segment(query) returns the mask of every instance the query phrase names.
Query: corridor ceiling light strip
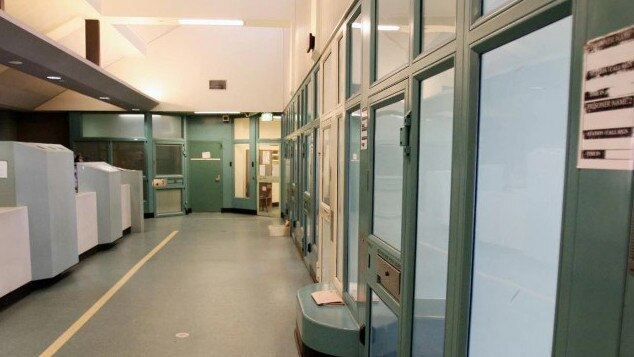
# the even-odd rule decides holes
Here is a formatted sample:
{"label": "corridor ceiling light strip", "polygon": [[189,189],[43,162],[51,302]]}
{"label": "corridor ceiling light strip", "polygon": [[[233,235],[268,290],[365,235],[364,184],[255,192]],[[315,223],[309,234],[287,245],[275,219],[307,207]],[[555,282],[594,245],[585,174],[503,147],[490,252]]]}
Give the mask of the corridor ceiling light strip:
{"label": "corridor ceiling light strip", "polygon": [[218,26],[244,26],[244,20],[216,19],[179,19],[178,22],[181,25],[197,25]]}
{"label": "corridor ceiling light strip", "polygon": [[400,26],[394,25],[378,25],[377,29],[380,31],[398,31],[400,30]]}

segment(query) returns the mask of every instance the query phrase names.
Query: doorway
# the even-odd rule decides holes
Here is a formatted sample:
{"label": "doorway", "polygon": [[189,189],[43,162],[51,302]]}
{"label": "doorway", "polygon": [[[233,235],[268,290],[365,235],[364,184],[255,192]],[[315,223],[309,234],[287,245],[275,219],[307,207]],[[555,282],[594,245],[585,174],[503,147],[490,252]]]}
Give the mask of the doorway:
{"label": "doorway", "polygon": [[273,217],[280,217],[280,151],[280,145],[277,143],[274,144],[270,143],[266,144],[262,143],[258,145],[258,171],[257,176],[258,180],[257,184],[258,190],[258,202],[257,211],[258,215]]}
{"label": "doorway", "polygon": [[222,160],[223,150],[221,142],[193,141],[189,145],[189,176],[190,206],[193,212],[220,212],[222,208],[223,195],[222,186]]}

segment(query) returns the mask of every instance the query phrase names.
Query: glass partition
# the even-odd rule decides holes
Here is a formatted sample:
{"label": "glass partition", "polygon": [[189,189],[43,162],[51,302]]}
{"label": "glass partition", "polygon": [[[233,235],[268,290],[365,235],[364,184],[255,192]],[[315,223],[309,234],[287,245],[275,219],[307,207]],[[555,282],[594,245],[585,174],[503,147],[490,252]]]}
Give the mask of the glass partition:
{"label": "glass partition", "polygon": [[370,340],[369,353],[371,357],[384,357],[388,356],[393,357],[398,357],[399,325],[398,318],[382,300],[373,291],[370,310]]}
{"label": "glass partition", "polygon": [[334,109],[337,103],[337,91],[336,68],[336,63],[332,54],[330,54],[324,62],[323,67],[323,83],[324,113],[327,113],[333,109]]}
{"label": "glass partition", "polygon": [[108,153],[109,149],[108,146],[108,142],[92,141],[76,141],[74,144],[74,152],[75,156],[80,155],[83,157],[83,161],[88,162],[108,162]]}
{"label": "glass partition", "polygon": [[144,114],[82,114],[82,137],[89,138],[145,138],[145,133]]}
{"label": "glass partition", "polygon": [[455,38],[456,30],[456,0],[425,0],[421,8],[422,13],[421,18],[421,28],[423,32],[421,48],[422,53],[427,52]]}
{"label": "glass partition", "polygon": [[133,170],[137,170],[145,172],[145,165],[144,142],[113,142],[113,165],[122,168]]}
{"label": "glass partition", "polygon": [[323,167],[322,178],[322,186],[323,193],[322,200],[325,204],[330,206],[331,202],[331,182],[332,176],[331,169],[332,171],[331,163],[330,148],[331,144],[330,139],[330,132],[332,127],[326,127],[323,131],[322,163]]}
{"label": "glass partition", "polygon": [[351,22],[349,26],[349,33],[348,38],[350,50],[349,53],[350,57],[348,58],[350,74],[348,74],[349,86],[348,90],[349,92],[348,98],[360,92],[361,87],[362,67],[362,24],[360,19],[360,15],[357,15]]}
{"label": "glass partition", "polygon": [[453,116],[454,94],[454,70],[451,69],[424,80],[420,86],[420,112],[418,198],[418,204],[414,314],[413,323],[412,356],[443,356],[448,259],[451,192]]}
{"label": "glass partition", "polygon": [[566,18],[482,55],[481,60],[480,105],[475,219],[469,356],[551,356],[552,349],[559,264],[566,153],[571,51],[571,18]]}
{"label": "glass partition", "polygon": [[234,140],[250,140],[250,118],[245,117],[243,118],[236,118],[233,120],[234,130]]}
{"label": "glass partition", "polygon": [[272,121],[263,121],[261,118],[259,121],[259,139],[280,139],[281,135],[281,120],[272,119]]}
{"label": "glass partition", "polygon": [[243,144],[234,144],[234,197],[239,198],[249,198],[250,168],[250,145],[247,143]]}
{"label": "glass partition", "polygon": [[404,100],[400,101],[375,109],[374,116],[375,127],[374,132],[374,170],[373,223],[373,234],[400,251],[401,244],[402,206],[403,182],[403,151],[400,145],[400,130],[404,124]]}
{"label": "glass partition", "polygon": [[177,116],[163,115],[152,115],[152,126],[153,138],[157,139],[172,140],[179,140],[183,139],[182,121],[181,117]]}
{"label": "glass partition", "polygon": [[360,171],[360,123],[361,111],[358,110],[350,114],[349,119],[347,160],[346,195],[347,229],[346,233],[347,237],[347,291],[355,300],[357,299],[358,269],[359,220],[359,201]]}
{"label": "glass partition", "polygon": [[410,10],[410,0],[376,0],[376,24],[375,28],[376,44],[376,52],[375,79],[380,79],[409,62],[410,36],[410,32],[409,28]]}

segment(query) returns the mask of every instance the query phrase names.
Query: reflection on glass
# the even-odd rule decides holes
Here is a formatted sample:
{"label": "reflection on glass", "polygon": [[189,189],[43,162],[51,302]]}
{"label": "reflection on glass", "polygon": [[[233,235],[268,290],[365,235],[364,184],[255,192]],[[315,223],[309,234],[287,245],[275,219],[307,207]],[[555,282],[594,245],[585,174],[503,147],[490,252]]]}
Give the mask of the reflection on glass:
{"label": "reflection on glass", "polygon": [[183,138],[182,131],[182,122],[181,117],[176,116],[162,115],[152,115],[152,127],[153,137],[156,139],[169,139],[167,140],[181,139]]}
{"label": "reflection on glass", "polygon": [[362,25],[360,21],[360,15],[354,18],[350,24],[349,33],[350,52],[349,65],[350,72],[349,75],[349,97],[350,97],[360,92],[361,85],[362,69]]}
{"label": "reflection on glass", "polygon": [[398,356],[398,333],[399,329],[397,317],[381,299],[372,291],[372,296],[370,314],[371,312],[370,331],[370,357],[394,357]]}
{"label": "reflection on glass", "polygon": [[360,174],[360,123],[361,111],[358,110],[350,114],[349,121],[348,154],[346,159],[347,163],[346,191],[347,197],[347,265],[348,269],[347,280],[347,290],[352,297],[357,300],[358,268],[358,252],[359,230],[359,196]]}
{"label": "reflection on glass", "polygon": [[74,143],[74,151],[75,157],[81,154],[84,162],[97,162],[101,161],[106,162],[108,161],[108,142],[96,142],[78,141]]}
{"label": "reflection on glass", "polygon": [[234,197],[239,198],[249,198],[250,168],[250,144],[234,144]]}
{"label": "reflection on glass", "polygon": [[145,167],[144,142],[113,142],[113,165],[122,168],[133,170],[145,171]]}
{"label": "reflection on glass", "polygon": [[335,107],[337,103],[337,94],[336,71],[335,62],[333,58],[334,57],[331,53],[326,59],[323,65],[324,75],[323,79],[324,105],[324,113],[327,113]]}
{"label": "reflection on glass", "polygon": [[412,356],[428,357],[443,356],[447,275],[451,186],[452,143],[454,82],[454,70],[451,69],[423,81],[421,85],[420,110],[420,131],[417,240],[416,249],[416,272]]}
{"label": "reflection on glass", "polygon": [[403,151],[400,145],[400,130],[404,123],[404,100],[394,103],[375,110],[374,165],[374,199],[373,222],[373,234],[389,244],[396,249],[400,250],[401,244],[402,199],[403,181]]}
{"label": "reflection on glass", "polygon": [[482,0],[482,15],[486,15],[490,13],[504,5],[513,1],[514,0]]}
{"label": "reflection on glass", "polygon": [[86,138],[145,138],[145,133],[144,114],[82,114],[82,136]]}
{"label": "reflection on glass", "polygon": [[566,18],[482,55],[475,226],[471,323],[469,356],[551,356],[558,274],[566,151],[571,45],[571,18]]}
{"label": "reflection on glass", "polygon": [[273,119],[272,121],[265,121],[259,120],[259,139],[279,139],[281,136],[281,120],[277,119]]}
{"label": "reflection on glass", "polygon": [[380,79],[408,62],[410,45],[409,36],[410,0],[376,0],[377,21],[376,28],[376,65],[375,78]]}
{"label": "reflection on glass", "polygon": [[182,175],[182,145],[163,144],[155,145],[156,165],[156,175]]}
{"label": "reflection on glass", "polygon": [[330,197],[331,193],[330,187],[332,175],[331,174],[330,140],[330,135],[331,127],[328,127],[323,130],[323,147],[322,149],[323,153],[322,162],[323,167],[322,178],[322,184],[323,196],[322,200],[326,205],[330,205],[331,201]]}
{"label": "reflection on glass", "polygon": [[250,118],[247,117],[243,118],[236,118],[233,120],[234,128],[234,140],[248,140],[250,137]]}
{"label": "reflection on glass", "polygon": [[423,29],[422,44],[421,48],[422,52],[426,52],[439,46],[449,41],[455,37],[456,29],[456,0],[433,0],[431,1],[424,1],[422,6],[421,27]]}

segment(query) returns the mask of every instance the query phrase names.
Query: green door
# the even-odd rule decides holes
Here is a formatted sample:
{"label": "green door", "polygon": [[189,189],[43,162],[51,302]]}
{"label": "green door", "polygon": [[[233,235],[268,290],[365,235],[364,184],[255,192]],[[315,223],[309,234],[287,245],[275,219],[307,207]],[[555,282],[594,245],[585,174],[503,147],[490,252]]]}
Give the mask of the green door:
{"label": "green door", "polygon": [[192,141],[189,144],[189,178],[190,206],[193,212],[220,212],[222,207],[222,146],[221,142]]}

